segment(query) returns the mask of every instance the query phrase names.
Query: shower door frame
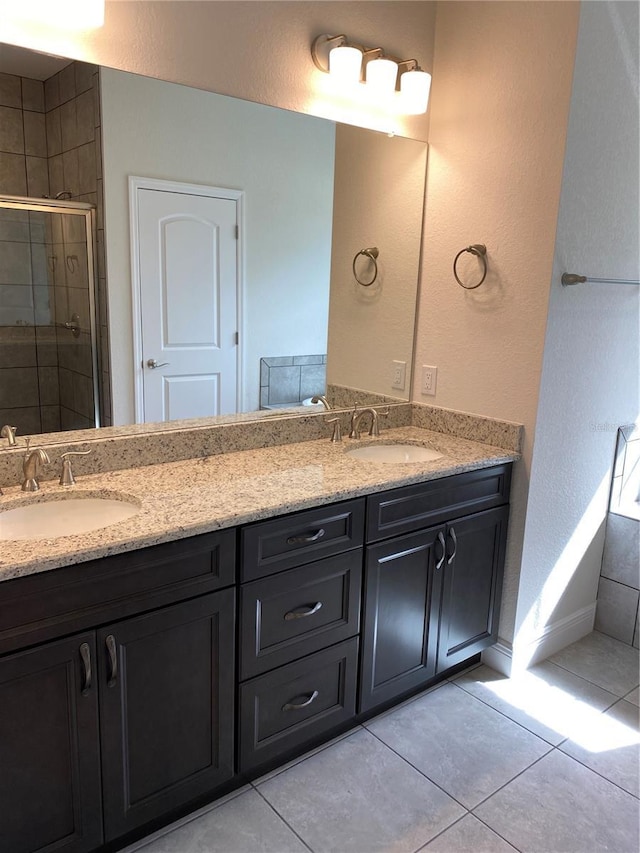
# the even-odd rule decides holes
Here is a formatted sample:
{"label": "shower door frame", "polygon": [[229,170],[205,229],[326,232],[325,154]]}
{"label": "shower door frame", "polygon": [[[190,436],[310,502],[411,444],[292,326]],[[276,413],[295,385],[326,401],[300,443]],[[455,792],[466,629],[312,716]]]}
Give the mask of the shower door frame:
{"label": "shower door frame", "polygon": [[91,342],[92,378],[94,407],[94,419],[96,428],[100,427],[100,405],[98,375],[98,352],[97,348],[96,301],[95,283],[97,279],[96,236],[96,209],[94,205],[85,202],[16,196],[0,194],[0,208],[32,211],[37,212],[69,214],[74,215],[84,215],[87,253],[88,282],[90,315],[89,320],[89,327]]}

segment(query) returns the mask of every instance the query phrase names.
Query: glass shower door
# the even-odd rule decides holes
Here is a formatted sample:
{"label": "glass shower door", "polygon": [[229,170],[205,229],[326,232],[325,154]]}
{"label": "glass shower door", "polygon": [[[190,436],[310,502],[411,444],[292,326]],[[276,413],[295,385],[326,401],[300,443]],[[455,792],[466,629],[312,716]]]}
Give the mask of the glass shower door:
{"label": "glass shower door", "polygon": [[90,205],[0,199],[0,422],[17,426],[19,435],[94,427],[99,425],[97,385],[97,363],[94,286],[93,213]]}

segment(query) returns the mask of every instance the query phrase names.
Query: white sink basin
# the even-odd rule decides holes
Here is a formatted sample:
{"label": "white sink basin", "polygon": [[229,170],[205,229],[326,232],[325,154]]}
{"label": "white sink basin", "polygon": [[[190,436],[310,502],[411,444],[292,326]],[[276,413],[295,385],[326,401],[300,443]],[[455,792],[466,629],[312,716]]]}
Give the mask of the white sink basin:
{"label": "white sink basin", "polygon": [[88,532],[109,526],[129,518],[139,512],[140,507],[131,501],[98,496],[62,495],[53,499],[24,504],[0,511],[0,540],[32,540],[54,538]]}
{"label": "white sink basin", "polygon": [[402,444],[373,444],[346,451],[347,456],[366,461],[388,463],[406,463],[432,461],[440,458],[444,455],[436,450],[422,445]]}

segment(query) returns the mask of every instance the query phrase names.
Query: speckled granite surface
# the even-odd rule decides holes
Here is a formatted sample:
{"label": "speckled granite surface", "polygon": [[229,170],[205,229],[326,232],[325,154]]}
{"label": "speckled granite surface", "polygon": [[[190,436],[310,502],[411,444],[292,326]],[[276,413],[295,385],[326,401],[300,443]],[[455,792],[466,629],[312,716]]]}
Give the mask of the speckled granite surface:
{"label": "speckled granite surface", "polygon": [[523,428],[521,424],[509,422],[423,404],[415,403],[412,406],[412,415],[411,424],[421,428],[449,434],[468,439],[501,447],[519,452],[521,447]]}
{"label": "speckled granite surface", "polygon": [[[90,533],[53,539],[0,542],[0,580],[6,580],[100,557],[270,517],[318,505],[518,459],[517,452],[411,426],[385,430],[380,439],[347,440],[335,445],[325,439],[266,447],[85,476],[80,479],[73,493],[123,495],[140,502],[140,513],[122,522]],[[370,442],[407,442],[430,445],[444,454],[441,459],[426,463],[393,464],[366,462],[350,458],[344,451]],[[45,482],[37,495],[25,496],[17,485],[6,490],[0,501],[0,510],[35,500],[50,500],[70,493],[55,482]]]}
{"label": "speckled granite surface", "polygon": [[[348,430],[350,413],[346,411],[304,414],[299,409],[280,410],[276,413],[256,412],[243,415],[241,420],[236,416],[177,421],[157,424],[104,428],[93,430],[65,432],[32,437],[31,448],[44,447],[52,462],[42,467],[39,477],[41,482],[58,478],[61,470],[60,455],[69,450],[92,450],[91,455],[73,459],[74,474],[80,475],[134,468],[219,454],[320,439],[331,435],[331,426],[326,424],[327,418],[340,416],[345,434]],[[12,449],[3,449],[0,453],[0,488],[22,482],[22,461],[25,451],[25,439],[18,436],[18,445]],[[411,424],[411,407],[408,403],[389,407],[389,415],[384,418],[384,428],[403,426]]]}

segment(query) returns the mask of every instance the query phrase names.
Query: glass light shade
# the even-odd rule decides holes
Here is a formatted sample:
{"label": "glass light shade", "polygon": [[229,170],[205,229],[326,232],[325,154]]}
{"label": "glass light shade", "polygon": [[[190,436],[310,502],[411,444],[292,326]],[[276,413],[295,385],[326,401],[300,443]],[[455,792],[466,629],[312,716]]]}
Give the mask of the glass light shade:
{"label": "glass light shade", "polygon": [[104,25],[104,0],[3,0],[0,4],[0,16],[9,21],[20,24],[33,24],[52,27],[59,30],[64,29],[74,29],[81,30],[97,28]]}
{"label": "glass light shade", "polygon": [[355,47],[344,45],[332,49],[329,54],[329,72],[332,78],[341,83],[346,84],[358,83],[360,80],[362,61],[362,51]]}
{"label": "glass light shade", "polygon": [[402,111],[408,114],[421,114],[426,112],[429,98],[431,82],[431,74],[420,70],[411,70],[402,74],[400,78],[400,93],[402,105]]}
{"label": "glass light shade", "polygon": [[366,68],[366,80],[367,86],[381,94],[390,94],[395,91],[398,68],[397,63],[391,60],[383,58],[377,58],[368,62]]}

